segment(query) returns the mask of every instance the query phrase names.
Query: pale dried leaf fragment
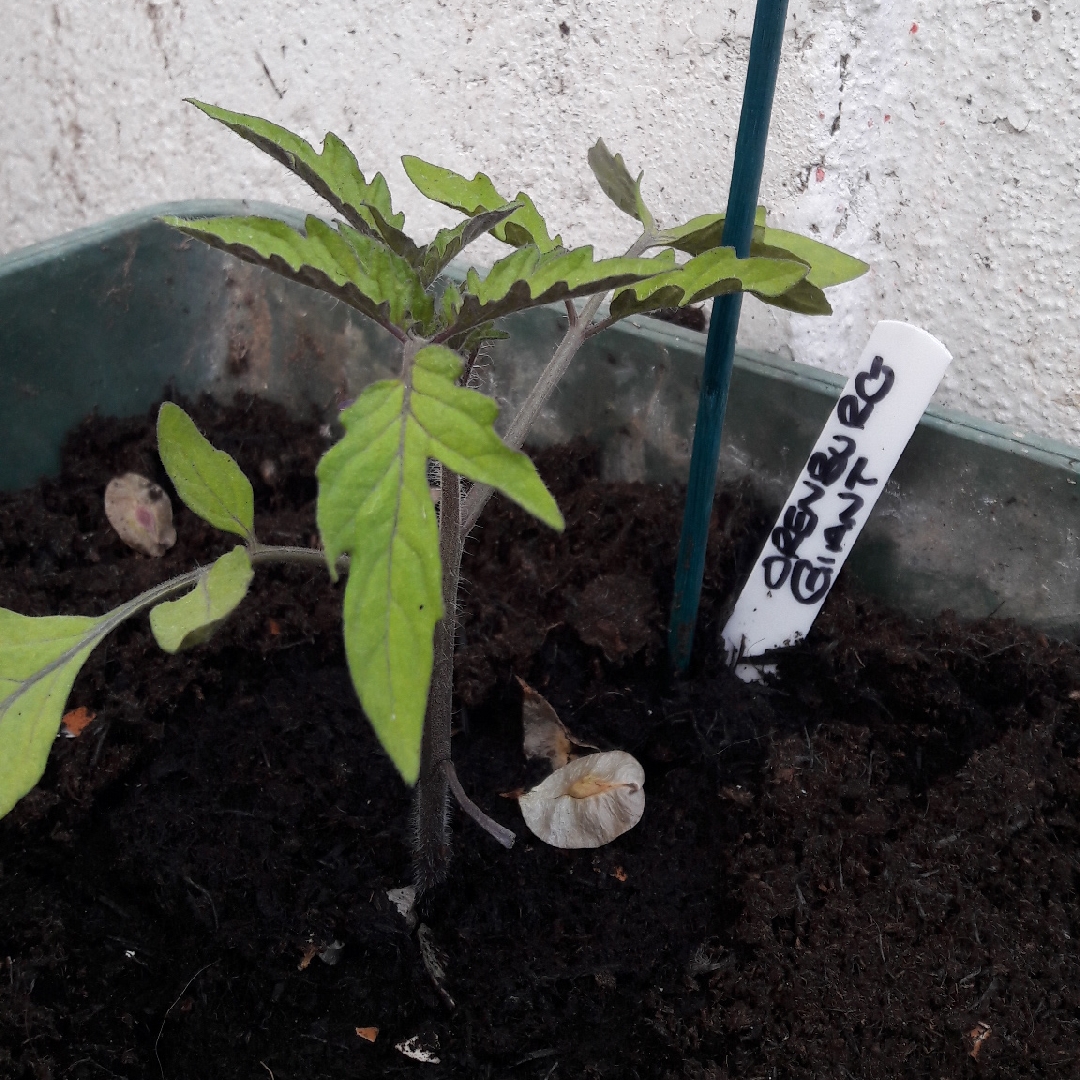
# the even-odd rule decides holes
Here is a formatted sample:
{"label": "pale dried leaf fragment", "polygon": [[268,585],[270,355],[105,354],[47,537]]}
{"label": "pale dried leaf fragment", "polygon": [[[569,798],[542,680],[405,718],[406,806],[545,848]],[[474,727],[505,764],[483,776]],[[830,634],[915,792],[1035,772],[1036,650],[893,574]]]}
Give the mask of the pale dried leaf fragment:
{"label": "pale dried leaf fragment", "polygon": [[625,751],[610,751],[579,758],[556,770],[540,784],[520,797],[519,804],[526,825],[542,841],[558,848],[595,848],[605,845],[637,824],[644,811],[644,772],[639,762]]}
{"label": "pale dried leaf fragment", "polygon": [[523,691],[522,715],[524,752],[528,759],[542,758],[548,760],[553,769],[559,769],[577,757],[572,748],[576,746],[597,749],[593,744],[582,743],[571,734],[562,723],[554,709],[546,699],[521,679],[516,678]]}
{"label": "pale dried leaf fragment", "polygon": [[414,886],[406,886],[385,891],[388,898],[402,916],[407,918],[411,913],[415,903],[416,891]]}
{"label": "pale dried leaf fragment", "polygon": [[405,886],[400,888],[386,890],[386,896],[404,919],[407,927],[410,931],[415,927],[417,920],[415,909],[416,891],[414,886]]}
{"label": "pale dried leaf fragment", "polygon": [[344,947],[343,943],[337,940],[335,940],[317,953],[318,958],[324,963],[330,966],[334,966],[339,962],[340,954]]}
{"label": "pale dried leaf fragment", "polygon": [[572,759],[572,742],[567,731],[553,708],[545,698],[518,677],[523,694],[522,713],[524,751],[527,759],[546,758],[554,769],[559,769]]}
{"label": "pale dried leaf fragment", "polygon": [[113,528],[127,545],[152,557],[161,557],[176,541],[171,502],[162,488],[148,479],[136,473],[127,473],[111,479],[106,488],[104,502],[106,515]]}

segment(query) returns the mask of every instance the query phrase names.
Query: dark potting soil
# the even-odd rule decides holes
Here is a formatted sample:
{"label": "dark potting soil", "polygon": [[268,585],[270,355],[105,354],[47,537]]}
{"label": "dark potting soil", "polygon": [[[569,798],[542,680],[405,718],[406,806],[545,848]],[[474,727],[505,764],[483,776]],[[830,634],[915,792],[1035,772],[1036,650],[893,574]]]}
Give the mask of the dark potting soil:
{"label": "dark potting soil", "polygon": [[[568,519],[561,537],[496,501],[469,547],[458,663],[457,769],[473,799],[520,837],[509,853],[456,814],[451,879],[420,902],[423,931],[410,930],[386,894],[409,881],[409,796],[378,747],[352,694],[339,633],[340,590],[321,572],[288,568],[260,571],[241,611],[209,644],[175,658],[156,650],[144,616],[125,626],[91,657],[70,698],[97,716],[79,738],[58,738],[43,783],[0,823],[0,1077],[16,1080],[229,1080],[415,1076],[557,1080],[584,1078],[1063,1078],[1080,1076],[1080,652],[1005,622],[914,621],[882,610],[839,583],[808,642],[784,661],[774,687],[743,686],[715,662],[721,613],[771,522],[746,490],[722,492],[715,506],[694,677],[674,682],[664,672],[663,634],[681,506],[678,489],[600,482],[595,455],[578,446],[542,453],[538,460]],[[164,483],[149,418],[87,421],[67,441],[62,477],[0,499],[0,605],[29,614],[100,613],[154,583],[226,551],[232,542],[177,505],[178,544],[158,561],[126,549],[103,520],[102,492],[110,476],[133,468]],[[556,851],[530,837],[508,793],[537,779],[523,759],[517,675],[547,696],[579,739],[636,754],[646,770],[647,809],[638,827],[598,851]],[[266,542],[314,544],[313,467],[328,440],[268,405],[248,400],[227,408],[200,402],[195,419],[254,478],[259,536]],[[421,1063],[395,1047],[412,1039],[441,1063]],[[429,974],[432,958],[446,970],[442,991]]]}

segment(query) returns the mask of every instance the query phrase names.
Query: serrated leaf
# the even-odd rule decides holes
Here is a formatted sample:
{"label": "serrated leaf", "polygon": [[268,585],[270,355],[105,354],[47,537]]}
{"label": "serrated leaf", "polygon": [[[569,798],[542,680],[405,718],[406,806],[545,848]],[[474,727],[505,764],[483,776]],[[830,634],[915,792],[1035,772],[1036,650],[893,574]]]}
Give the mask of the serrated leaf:
{"label": "serrated leaf", "polygon": [[832,315],[832,308],[823,291],[811,283],[806,278],[796,284],[793,288],[780,295],[763,295],[755,290],[749,290],[766,304],[796,313],[810,315]]}
{"label": "serrated leaf", "polygon": [[187,234],[238,257],[339,298],[385,326],[389,324],[409,330],[414,323],[426,327],[434,310],[415,271],[408,262],[374,239],[344,224],[339,231],[312,215],[306,219],[304,234],[276,219],[257,217],[227,217],[187,220],[167,216],[160,219]]}
{"label": "serrated leaf", "polygon": [[460,357],[446,347],[428,346],[417,353],[412,375],[413,390],[411,402],[412,415],[425,431],[429,440],[428,455],[471,481],[492,486],[550,527],[561,531],[565,523],[556,504],[527,455],[507,447],[496,433],[493,426],[499,411],[496,402],[482,393],[455,385],[463,367]]}
{"label": "serrated leaf", "polygon": [[867,263],[846,254],[831,246],[795,233],[766,227],[763,231],[762,241],[771,247],[789,252],[811,266],[806,281],[809,285],[822,289],[856,279],[870,268]]}
{"label": "serrated leaf", "polygon": [[[404,329],[414,325],[426,332],[434,316],[434,303],[418,273],[407,261],[384,247],[371,238],[343,223],[338,229],[352,247],[364,276],[363,288],[375,302],[388,305],[390,322]],[[314,219],[332,237],[334,231]]]}
{"label": "serrated leaf", "polygon": [[[699,255],[713,248],[723,246],[723,231],[726,218],[725,214],[706,214],[695,218],[683,225],[663,230],[662,239],[675,248],[693,256]],[[763,231],[767,209],[763,206],[756,207],[750,255],[764,255],[765,253],[753,250],[754,243],[763,244]]]}
{"label": "serrated leaf", "polygon": [[50,749],[60,727],[66,701],[78,673],[105,630],[110,616],[96,618],[72,616],[33,618],[0,608],[0,817],[6,815],[16,803],[34,787],[43,774]]}
{"label": "serrated leaf", "polygon": [[396,253],[412,262],[419,256],[419,248],[402,230],[404,215],[393,211],[389,189],[381,173],[377,173],[369,183],[359,168],[354,155],[336,135],[329,133],[324,138],[322,151],[318,152],[305,140],[284,128],[257,117],[234,112],[191,99],[186,99],[207,115],[222,123],[295,173],[360,231],[377,234]]}
{"label": "serrated leaf", "polygon": [[344,599],[344,629],[347,660],[361,703],[380,741],[407,784],[417,781],[423,720],[431,672],[433,629],[443,612],[436,517],[426,478],[426,440],[410,422],[405,383],[394,380],[368,387],[353,406],[340,415],[347,435],[321,459],[317,472],[319,481],[318,522],[332,572],[336,556],[345,550],[351,553],[350,571]]}
{"label": "serrated leaf", "polygon": [[601,188],[611,201],[623,212],[639,220],[646,229],[653,227],[653,217],[646,207],[641,196],[640,189],[643,172],[633,179],[620,154],[611,154],[601,138],[588,152],[587,157],[589,165]]}
{"label": "serrated leaf", "polygon": [[592,246],[543,255],[533,246],[521,248],[495,264],[483,279],[474,269],[469,271],[462,289],[461,307],[447,337],[452,339],[467,329],[510,313],[569,298],[603,292],[669,272],[675,268],[675,254],[669,250],[651,258],[616,258],[594,261]]}
{"label": "serrated leaf", "polygon": [[461,292],[455,284],[449,283],[443,292],[439,300],[440,315],[444,324],[449,325],[453,323],[460,308],[461,302]]}
{"label": "serrated leaf", "polygon": [[[417,157],[406,155],[401,159],[407,175],[420,192],[426,197],[472,217],[482,213],[502,209],[510,202],[499,193],[490,179],[485,174],[477,173],[471,181],[451,170],[425,162]],[[514,201],[520,206],[508,219],[490,230],[498,240],[516,247],[532,244],[544,253],[562,247],[561,237],[550,238],[545,222],[528,195],[520,191]]]}
{"label": "serrated leaf", "polygon": [[785,260],[751,258],[738,260],[733,248],[714,248],[694,258],[676,269],[635,284],[616,293],[610,305],[610,313],[613,318],[621,318],[634,313],[695,303],[710,297],[738,291],[749,291],[766,296],[775,296],[787,292],[806,275],[807,268],[802,263]]}
{"label": "serrated leaf", "polygon": [[684,224],[663,231],[662,239],[676,249],[695,256],[721,246],[725,215],[721,214],[709,214],[699,216]]}
{"label": "serrated leaf", "polygon": [[246,596],[253,574],[251,562],[245,547],[238,545],[231,551],[219,557],[191,591],[177,600],[164,602],[150,609],[151,629],[159,646],[170,654],[207,641],[217,628]]}
{"label": "serrated leaf", "polygon": [[[765,207],[758,207],[749,255],[761,257],[789,257],[804,262],[810,268],[805,281],[819,289],[830,287],[854,279],[869,270],[867,264],[828,245],[798,234],[765,226]],[[725,218],[723,214],[701,215],[683,225],[663,231],[664,240],[672,246],[691,255],[697,255],[721,245]]]}
{"label": "serrated leaf", "polygon": [[467,246],[480,236],[490,231],[510,217],[521,204],[511,203],[496,210],[483,212],[462,222],[452,229],[441,229],[423,251],[417,263],[422,283],[426,285],[434,281],[443,268]]}
{"label": "serrated leaf", "polygon": [[446,345],[455,351],[465,356],[469,356],[487,341],[507,340],[511,335],[497,328],[493,322],[486,322],[462,334],[447,340]]}
{"label": "serrated leaf", "polygon": [[318,522],[331,572],[339,554],[349,551],[351,562],[344,603],[345,644],[349,667],[362,704],[381,743],[407,783],[417,781],[421,739],[432,665],[432,635],[443,612],[437,524],[427,478],[427,461],[433,457],[473,481],[491,484],[553,527],[562,528],[562,515],[527,457],[506,447],[494,432],[497,405],[480,393],[454,385],[462,370],[462,360],[447,348],[432,345],[417,352],[403,380],[387,380],[371,385],[341,417],[347,435],[318,464]]}
{"label": "serrated leaf", "polygon": [[183,502],[195,513],[217,528],[251,539],[253,533],[254,503],[252,486],[232,457],[223,451],[217,451],[201,433],[186,412],[172,402],[164,402],[159,410],[157,428],[158,451],[165,469]]}

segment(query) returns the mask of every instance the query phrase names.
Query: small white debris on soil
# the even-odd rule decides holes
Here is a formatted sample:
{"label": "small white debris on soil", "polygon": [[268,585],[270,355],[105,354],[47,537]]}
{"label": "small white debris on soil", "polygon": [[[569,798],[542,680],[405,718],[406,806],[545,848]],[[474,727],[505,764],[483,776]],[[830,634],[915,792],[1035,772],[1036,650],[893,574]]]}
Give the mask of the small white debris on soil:
{"label": "small white debris on soil", "polygon": [[342,942],[335,940],[318,954],[318,959],[329,966],[335,966],[339,961],[340,957],[340,953],[344,947]]}
{"label": "small white debris on soil", "polygon": [[162,488],[148,479],[136,473],[127,473],[111,479],[106,488],[104,501],[106,517],[119,536],[127,545],[152,557],[161,557],[176,541],[171,502]]}
{"label": "small white debris on soil", "polygon": [[519,804],[526,825],[542,841],[558,848],[596,848],[608,843],[637,824],[644,811],[644,772],[639,762],[625,751],[611,751],[582,757],[556,770],[540,784],[520,797]]}
{"label": "small white debris on soil", "polygon": [[415,912],[416,891],[414,886],[406,886],[386,891],[387,897],[406,921],[407,928],[411,931],[416,924],[417,918]]}
{"label": "small white debris on soil", "polygon": [[395,1049],[410,1059],[425,1063],[438,1064],[441,1059],[432,1051],[438,1048],[438,1041],[433,1036],[430,1041],[430,1049],[422,1044],[420,1036],[414,1036],[409,1039],[395,1044]]}

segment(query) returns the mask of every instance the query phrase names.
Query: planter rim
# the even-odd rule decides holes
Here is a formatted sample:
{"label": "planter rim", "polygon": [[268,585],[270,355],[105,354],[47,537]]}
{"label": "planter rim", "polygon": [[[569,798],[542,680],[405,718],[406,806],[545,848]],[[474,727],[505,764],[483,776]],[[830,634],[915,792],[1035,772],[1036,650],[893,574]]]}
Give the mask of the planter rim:
{"label": "planter rim", "polygon": [[[103,220],[0,256],[0,278],[61,258],[96,242],[102,242],[150,223],[163,216],[198,217],[247,214],[277,218],[299,228],[307,214],[295,208],[260,200],[193,199],[158,203]],[[1080,448],[1052,439],[933,404],[929,405],[921,423],[958,437],[1080,474]],[[759,350],[736,346],[738,363],[767,377],[779,377],[798,386],[835,397],[847,377]],[[706,334],[641,316],[624,319],[617,327],[658,345],[703,350]],[[449,276],[462,279],[469,262],[457,258],[447,268]]]}

